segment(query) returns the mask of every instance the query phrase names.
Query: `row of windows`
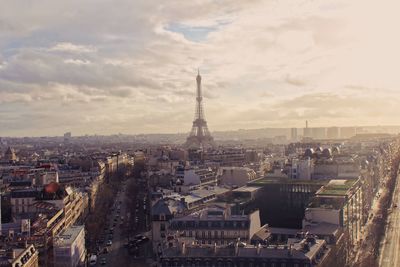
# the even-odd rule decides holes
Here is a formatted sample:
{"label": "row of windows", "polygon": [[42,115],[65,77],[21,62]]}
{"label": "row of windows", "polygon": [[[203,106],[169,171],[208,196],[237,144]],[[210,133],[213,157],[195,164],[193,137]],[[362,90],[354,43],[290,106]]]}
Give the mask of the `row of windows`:
{"label": "row of windows", "polygon": [[209,267],[213,266],[218,267],[308,267],[312,266],[308,263],[300,263],[286,262],[288,261],[282,262],[251,262],[247,260],[245,261],[240,261],[236,262],[230,261],[207,261],[209,260],[203,261],[182,261],[180,262],[176,260],[167,261],[169,260],[162,260],[162,267]]}
{"label": "row of windows", "polygon": [[226,231],[228,232],[222,231],[201,231],[203,232],[197,231],[183,231],[182,234],[183,237],[190,237],[201,238],[205,239],[206,238],[210,239],[212,238],[216,239],[233,238],[242,237],[247,238],[245,233],[243,237],[240,233],[241,232],[234,232]]}
{"label": "row of windows", "polygon": [[171,223],[171,227],[175,229],[186,228],[199,228],[203,227],[224,228],[245,228],[249,227],[250,223],[248,220],[246,221],[176,221]]}

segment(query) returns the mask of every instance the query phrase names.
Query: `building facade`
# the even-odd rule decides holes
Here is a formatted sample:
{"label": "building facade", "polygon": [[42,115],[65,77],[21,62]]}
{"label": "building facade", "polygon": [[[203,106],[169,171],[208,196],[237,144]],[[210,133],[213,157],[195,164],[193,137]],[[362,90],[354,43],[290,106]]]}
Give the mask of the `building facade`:
{"label": "building facade", "polygon": [[85,240],[85,233],[84,226],[71,226],[55,237],[53,246],[54,256],[54,265],[58,267],[76,267],[85,266],[86,255]]}

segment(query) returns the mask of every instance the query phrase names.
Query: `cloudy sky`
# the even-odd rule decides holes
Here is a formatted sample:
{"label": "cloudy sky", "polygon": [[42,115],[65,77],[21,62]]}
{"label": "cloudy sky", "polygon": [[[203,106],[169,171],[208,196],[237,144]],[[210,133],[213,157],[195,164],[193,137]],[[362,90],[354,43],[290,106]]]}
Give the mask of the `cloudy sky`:
{"label": "cloudy sky", "polygon": [[226,130],[244,128],[283,127],[302,127],[307,118],[311,126],[400,124],[399,108],[400,96],[400,67],[399,0],[374,1],[370,0],[335,1],[327,0],[242,0],[84,0],[62,0],[20,1],[0,1],[0,136],[23,136],[58,135],[71,130],[73,134],[154,133],[186,132],[190,130],[194,112],[195,77],[198,66],[202,74],[206,114],[210,130]]}

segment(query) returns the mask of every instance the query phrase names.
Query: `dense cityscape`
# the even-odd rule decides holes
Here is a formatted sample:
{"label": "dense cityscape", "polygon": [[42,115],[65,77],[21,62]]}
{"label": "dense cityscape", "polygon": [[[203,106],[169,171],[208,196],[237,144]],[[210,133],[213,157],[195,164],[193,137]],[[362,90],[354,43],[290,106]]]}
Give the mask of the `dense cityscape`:
{"label": "dense cityscape", "polygon": [[395,127],[312,127],[283,129],[263,130],[258,131],[283,134],[268,138],[264,134],[251,138],[213,139],[204,114],[201,76],[199,72],[196,78],[196,108],[192,129],[185,142],[178,134],[170,144],[161,136],[154,136],[148,141],[144,135],[130,136],[74,136],[69,132],[62,137],[15,138],[5,137],[0,139],[1,215],[1,266],[23,267],[48,266],[196,266],[285,267],[372,266],[396,266],[400,233],[397,227],[400,214],[397,208],[399,189],[397,183],[400,159],[400,142]]}
{"label": "dense cityscape", "polygon": [[98,266],[121,267],[400,267],[400,74],[399,0],[350,0],[83,0],[2,0],[0,4],[0,267],[83,267]]}

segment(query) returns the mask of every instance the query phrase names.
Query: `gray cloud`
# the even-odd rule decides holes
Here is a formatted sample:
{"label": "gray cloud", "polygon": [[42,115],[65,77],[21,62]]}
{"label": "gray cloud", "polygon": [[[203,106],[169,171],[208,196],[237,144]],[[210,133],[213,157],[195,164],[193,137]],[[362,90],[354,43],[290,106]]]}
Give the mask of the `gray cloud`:
{"label": "gray cloud", "polygon": [[[0,8],[0,135],[59,134],[69,129],[80,133],[105,131],[102,124],[107,123],[107,131],[141,132],[174,131],[190,126],[193,114],[196,68],[200,67],[203,78],[203,88],[210,129],[257,127],[268,125],[281,126],[294,125],[306,118],[328,123],[334,119],[348,123],[371,119],[378,122],[400,122],[394,117],[399,85],[397,70],[399,41],[382,29],[393,29],[392,21],[373,16],[376,7],[395,10],[389,6],[365,4],[360,0],[350,2],[339,0],[293,2],[289,0],[267,2],[263,1],[184,1],[174,0],[136,1],[126,0],[114,1],[44,0],[26,7],[26,3],[11,1]],[[198,42],[191,41],[192,27],[210,28]],[[172,29],[170,25],[182,25],[181,29]],[[366,58],[377,64],[366,64]],[[359,3],[367,8],[359,11]],[[376,40],[386,45],[384,50]],[[381,71],[381,66],[388,66],[386,71]],[[391,19],[398,21],[396,13]]]}

